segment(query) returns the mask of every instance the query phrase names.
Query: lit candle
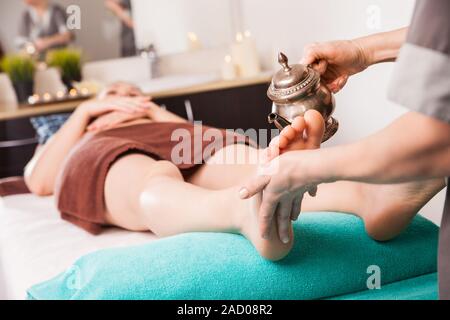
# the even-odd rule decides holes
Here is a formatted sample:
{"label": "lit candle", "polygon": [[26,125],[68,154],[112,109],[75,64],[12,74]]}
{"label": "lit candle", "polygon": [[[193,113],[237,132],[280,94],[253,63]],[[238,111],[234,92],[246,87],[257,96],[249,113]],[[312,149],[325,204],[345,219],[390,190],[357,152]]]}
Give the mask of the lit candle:
{"label": "lit candle", "polygon": [[236,67],[233,62],[232,59],[231,55],[226,55],[222,66],[222,78],[225,80],[231,80],[235,78],[236,76]]}
{"label": "lit candle", "polygon": [[78,94],[77,90],[73,88],[69,91],[70,98],[71,97],[76,97]]}
{"label": "lit candle", "polygon": [[187,33],[188,43],[188,50],[190,51],[194,51],[202,49],[202,45],[198,38],[197,34],[193,32],[189,32]]}
{"label": "lit candle", "polygon": [[244,77],[250,77],[258,75],[261,71],[261,68],[257,51],[256,46],[253,40],[249,31],[245,31],[244,34],[240,33],[240,32],[236,34],[236,42],[231,46],[232,58],[237,66],[239,76]]}
{"label": "lit candle", "polygon": [[27,54],[32,55],[34,55],[36,53],[36,49],[33,43],[27,43],[25,46],[25,50]]}
{"label": "lit candle", "polygon": [[241,32],[238,32],[236,35],[236,42],[241,43],[243,42],[243,36]]}
{"label": "lit candle", "polygon": [[51,100],[51,98],[52,98],[50,93],[44,93],[43,98],[43,100],[47,102]]}
{"label": "lit candle", "polygon": [[59,99],[62,99],[64,96],[65,95],[63,91],[59,91],[56,93],[56,97]]}
{"label": "lit candle", "polygon": [[28,101],[29,104],[34,104],[38,102],[39,100],[39,95],[35,94],[31,96],[29,96]]}
{"label": "lit candle", "polygon": [[89,90],[87,88],[83,87],[82,89],[81,87],[81,93],[84,97],[85,96],[89,95]]}

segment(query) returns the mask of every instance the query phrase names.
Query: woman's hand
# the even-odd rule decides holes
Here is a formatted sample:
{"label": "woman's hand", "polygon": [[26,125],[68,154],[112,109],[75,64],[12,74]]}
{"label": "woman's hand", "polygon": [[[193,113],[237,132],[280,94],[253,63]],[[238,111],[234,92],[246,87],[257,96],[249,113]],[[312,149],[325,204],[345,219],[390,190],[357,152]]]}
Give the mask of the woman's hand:
{"label": "woman's hand", "polygon": [[129,113],[121,111],[114,111],[109,113],[102,115],[92,122],[87,128],[88,131],[93,131],[106,130],[114,127],[122,123],[128,122],[134,120],[144,118],[148,118],[148,114],[147,111],[138,112],[134,113]]}
{"label": "woman's hand", "polygon": [[89,119],[96,118],[101,115],[109,112],[118,111],[133,115],[141,114],[148,111],[148,110],[153,104],[148,97],[108,97],[98,100],[90,100],[83,103],[76,109],[76,111],[83,114]]}
{"label": "woman's hand", "polygon": [[269,232],[271,226],[275,218],[277,219],[279,236],[281,241],[285,243],[289,242],[289,230],[290,220],[296,220],[300,212],[303,197],[306,192],[315,193],[316,184],[302,172],[299,159],[301,159],[300,153],[310,152],[308,151],[294,151],[285,153],[266,164],[260,166],[256,177],[247,183],[240,191],[240,198],[247,199],[263,191],[261,204],[259,210],[260,229],[262,237],[266,238]]}
{"label": "woman's hand", "polygon": [[35,40],[33,44],[37,52],[41,52],[45,50],[50,47],[51,44],[49,42],[47,38],[39,38]]}
{"label": "woman's hand", "polygon": [[310,65],[321,74],[321,78],[330,90],[335,93],[342,89],[350,76],[362,71],[368,67],[370,63],[366,53],[358,40],[344,40],[342,41],[336,41],[321,43],[316,43],[308,45],[304,48],[304,54],[301,63],[306,65]]}

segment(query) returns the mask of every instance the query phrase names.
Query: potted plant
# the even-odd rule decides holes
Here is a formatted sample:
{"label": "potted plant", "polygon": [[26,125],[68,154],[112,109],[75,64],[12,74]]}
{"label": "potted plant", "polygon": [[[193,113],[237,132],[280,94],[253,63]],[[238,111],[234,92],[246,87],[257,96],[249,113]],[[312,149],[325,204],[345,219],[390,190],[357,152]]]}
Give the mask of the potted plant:
{"label": "potted plant", "polygon": [[1,68],[10,78],[16,93],[18,101],[22,103],[27,101],[28,97],[33,94],[34,82],[35,65],[35,61],[31,57],[24,55],[15,54],[5,56],[1,61]]}
{"label": "potted plant", "polygon": [[77,82],[81,81],[81,57],[82,55],[80,50],[68,48],[52,50],[47,53],[46,60],[47,65],[51,67],[55,67],[60,70],[63,83],[70,89],[73,88],[72,82],[77,80]]}

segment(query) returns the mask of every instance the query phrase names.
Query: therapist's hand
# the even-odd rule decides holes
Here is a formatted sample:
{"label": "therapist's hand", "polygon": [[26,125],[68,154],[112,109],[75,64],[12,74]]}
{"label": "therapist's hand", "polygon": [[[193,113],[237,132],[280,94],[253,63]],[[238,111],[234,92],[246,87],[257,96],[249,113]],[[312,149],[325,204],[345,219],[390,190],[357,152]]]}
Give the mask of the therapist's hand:
{"label": "therapist's hand", "polygon": [[267,238],[271,226],[276,220],[278,225],[278,233],[281,241],[285,243],[289,242],[289,227],[292,220],[296,220],[299,214],[303,197],[306,192],[314,193],[315,185],[304,175],[300,172],[298,168],[300,153],[308,152],[310,151],[295,151],[285,153],[274,159],[267,164],[261,165],[258,170],[258,175],[246,184],[240,191],[240,198],[247,199],[263,191],[262,200],[258,214],[260,231],[263,238]]}
{"label": "therapist's hand", "polygon": [[366,69],[370,65],[369,60],[361,44],[356,40],[344,40],[321,43],[315,43],[307,45],[304,49],[304,53],[300,63],[311,66],[321,74],[321,79],[330,90],[335,93],[342,89],[350,76]]}

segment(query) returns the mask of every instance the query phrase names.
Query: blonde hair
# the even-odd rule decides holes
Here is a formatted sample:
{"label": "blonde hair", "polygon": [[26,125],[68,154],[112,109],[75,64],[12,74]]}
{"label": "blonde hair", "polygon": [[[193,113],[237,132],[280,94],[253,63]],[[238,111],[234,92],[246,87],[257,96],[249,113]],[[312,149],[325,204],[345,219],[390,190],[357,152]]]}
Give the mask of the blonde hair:
{"label": "blonde hair", "polygon": [[121,81],[117,81],[110,83],[101,89],[98,93],[96,97],[97,99],[101,99],[106,97],[108,92],[108,89],[109,91],[111,87],[121,85],[127,85],[133,87],[137,89],[142,93],[143,93],[142,89],[137,85],[131,82]]}

